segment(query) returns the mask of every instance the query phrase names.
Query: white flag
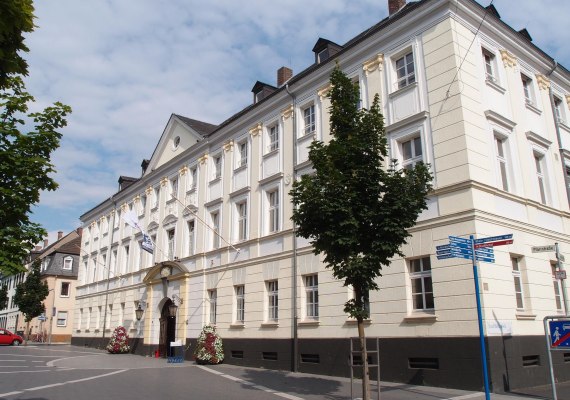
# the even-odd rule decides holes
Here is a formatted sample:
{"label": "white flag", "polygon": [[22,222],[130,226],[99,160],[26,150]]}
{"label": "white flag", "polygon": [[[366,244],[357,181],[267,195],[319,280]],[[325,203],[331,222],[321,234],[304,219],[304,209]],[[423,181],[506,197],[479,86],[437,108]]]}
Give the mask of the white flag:
{"label": "white flag", "polygon": [[136,214],[133,210],[129,210],[123,213],[122,212],[121,218],[130,226],[137,229],[142,230],[138,222],[138,218]]}

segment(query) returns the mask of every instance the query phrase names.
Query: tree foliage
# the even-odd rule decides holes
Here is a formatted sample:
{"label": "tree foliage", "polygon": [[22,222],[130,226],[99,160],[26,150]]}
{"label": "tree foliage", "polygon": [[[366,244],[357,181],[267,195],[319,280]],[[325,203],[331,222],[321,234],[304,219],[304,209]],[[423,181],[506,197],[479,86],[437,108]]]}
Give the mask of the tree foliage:
{"label": "tree foliage", "polygon": [[66,117],[71,111],[70,107],[57,102],[40,112],[29,112],[29,107],[35,100],[26,90],[22,76],[27,74],[27,65],[17,51],[28,51],[23,40],[23,33],[33,31],[33,8],[31,0],[17,0],[13,1],[0,1],[0,205],[0,264],[0,271],[10,274],[23,270],[22,263],[26,255],[46,234],[45,230],[38,224],[30,220],[31,207],[38,203],[41,190],[56,190],[57,184],[49,175],[55,171],[50,156],[59,146],[61,134],[57,131],[67,125]]}
{"label": "tree foliage", "polygon": [[[310,239],[315,254],[324,254],[324,262],[332,271],[334,277],[344,281],[344,286],[353,286],[355,297],[345,304],[345,312],[357,320],[363,360],[367,359],[364,335],[363,320],[369,317],[369,311],[365,303],[368,292],[379,288],[376,279],[381,276],[382,267],[390,264],[390,259],[396,255],[403,256],[400,248],[410,234],[408,230],[415,225],[419,213],[426,208],[426,197],[431,187],[431,175],[427,165],[420,163],[411,168],[401,169],[395,160],[388,160],[387,142],[377,94],[370,109],[359,109],[359,89],[337,66],[331,75],[330,106],[330,130],[332,138],[327,144],[317,140],[311,145],[309,157],[315,172],[304,176],[294,184],[291,193],[294,209],[292,218],[298,227],[297,235]],[[364,373],[363,386],[367,385],[367,366],[364,360],[363,367]]]}
{"label": "tree foliage", "polygon": [[43,302],[47,297],[49,293],[49,290],[46,282],[41,280],[41,270],[40,272],[41,263],[39,259],[34,261],[25,280],[17,286],[14,298],[14,302],[20,311],[24,316],[26,323],[45,312],[45,307]]}
{"label": "tree foliage", "polygon": [[8,306],[8,289],[7,285],[2,285],[0,288],[0,310],[6,309]]}

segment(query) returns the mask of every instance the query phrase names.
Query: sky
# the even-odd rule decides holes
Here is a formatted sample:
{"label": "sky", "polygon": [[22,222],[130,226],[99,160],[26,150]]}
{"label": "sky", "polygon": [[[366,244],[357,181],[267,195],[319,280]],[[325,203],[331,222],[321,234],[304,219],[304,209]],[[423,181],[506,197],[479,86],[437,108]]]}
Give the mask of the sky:
{"label": "sky", "polygon": [[[74,109],[64,130],[61,145],[52,157],[57,173],[51,176],[59,183],[58,191],[42,193],[40,202],[33,210],[32,220],[47,228],[51,244],[60,230],[67,233],[81,225],[78,217],[117,191],[119,175],[140,177],[142,159],[150,158],[172,112],[217,125],[252,102],[251,89],[257,80],[275,85],[277,68],[288,65],[296,74],[313,63],[314,55],[311,50],[320,36],[341,45],[387,16],[387,0],[243,0],[176,1],[168,0],[52,0],[35,2],[36,30],[27,36],[29,73],[25,84],[36,100],[35,109],[42,109],[58,100]],[[527,27],[536,45],[570,70],[570,32],[567,28],[570,0],[493,0],[502,19],[517,30]],[[480,4],[487,6],[492,0],[479,0]]]}

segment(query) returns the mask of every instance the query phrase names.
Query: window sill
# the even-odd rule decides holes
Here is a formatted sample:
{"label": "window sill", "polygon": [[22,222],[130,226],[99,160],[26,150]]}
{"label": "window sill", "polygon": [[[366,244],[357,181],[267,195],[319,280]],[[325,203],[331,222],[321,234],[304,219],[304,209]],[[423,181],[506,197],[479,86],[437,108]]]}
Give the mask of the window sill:
{"label": "window sill", "polygon": [[234,169],[234,174],[241,172],[243,170],[247,169],[248,164],[244,164],[239,166]]}
{"label": "window sill", "polygon": [[535,320],[536,318],[536,314],[533,314],[529,312],[519,311],[517,311],[516,314],[516,319],[519,320]]}
{"label": "window sill", "polygon": [[91,331],[89,329],[84,329],[86,330],[83,332],[88,333]]}
{"label": "window sill", "polygon": [[213,184],[218,182],[221,181],[221,176],[217,176],[219,177],[215,177],[209,181],[209,184]]}
{"label": "window sill", "polygon": [[566,121],[560,120],[558,122],[560,128],[568,132],[570,132],[570,127]]}
{"label": "window sill", "polygon": [[76,329],[76,333],[81,333],[81,330],[80,329]]}
{"label": "window sill", "polygon": [[192,187],[186,191],[186,193],[187,195],[192,194],[196,192],[197,188],[198,187],[194,186]]}
{"label": "window sill", "polygon": [[535,105],[531,103],[525,102],[525,105],[527,109],[537,114],[537,115],[541,115],[542,111],[535,106]]}
{"label": "window sill", "polygon": [[244,329],[245,327],[244,323],[234,323],[229,325],[229,329]]}
{"label": "window sill", "polygon": [[299,142],[303,142],[309,140],[316,140],[317,137],[316,132],[317,131],[313,131],[313,132],[302,135],[297,138],[298,143]]}
{"label": "window sill", "polygon": [[95,329],[94,332],[94,333],[98,333],[101,331],[99,329]]}
{"label": "window sill", "polygon": [[263,156],[264,159],[272,156],[279,153],[279,148],[276,149],[267,151]]}
{"label": "window sill", "polygon": [[265,322],[261,324],[261,328],[277,328],[279,326],[278,322]]}
{"label": "window sill", "polygon": [[298,324],[299,326],[303,326],[308,327],[315,326],[313,327],[319,326],[319,323],[321,323],[317,320],[306,320],[302,321],[299,321]]}
{"label": "window sill", "polygon": [[[345,324],[350,325],[355,325],[359,322],[356,319],[350,318],[345,321]],[[364,324],[368,325],[372,323],[371,319],[366,319],[362,321]]]}
{"label": "window sill", "polygon": [[437,321],[437,315],[434,313],[420,313],[416,312],[408,315],[404,317],[403,321],[407,323],[432,323]]}
{"label": "window sill", "polygon": [[418,83],[416,82],[409,84],[401,88],[397,89],[391,93],[389,95],[390,98],[397,97],[403,93],[410,91],[418,87]]}
{"label": "window sill", "polygon": [[490,87],[495,90],[502,94],[506,93],[506,89],[501,86],[494,81],[490,80],[491,79],[486,79],[485,83]]}
{"label": "window sill", "polygon": [[177,195],[175,195],[176,197],[172,197],[172,194],[170,194],[169,197],[170,197],[166,202],[167,205],[171,204],[177,201],[176,200],[176,199]]}

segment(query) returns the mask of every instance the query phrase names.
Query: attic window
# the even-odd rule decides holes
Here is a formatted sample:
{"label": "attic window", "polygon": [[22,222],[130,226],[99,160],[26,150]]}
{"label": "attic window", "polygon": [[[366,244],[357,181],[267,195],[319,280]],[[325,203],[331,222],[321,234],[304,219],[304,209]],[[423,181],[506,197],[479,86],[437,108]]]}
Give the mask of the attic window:
{"label": "attic window", "polygon": [[328,48],[326,48],[322,50],[318,53],[318,63],[320,63],[328,59],[329,57],[329,53]]}
{"label": "attic window", "polygon": [[180,141],[180,136],[176,136],[173,141],[173,149],[175,150],[179,147]]}

